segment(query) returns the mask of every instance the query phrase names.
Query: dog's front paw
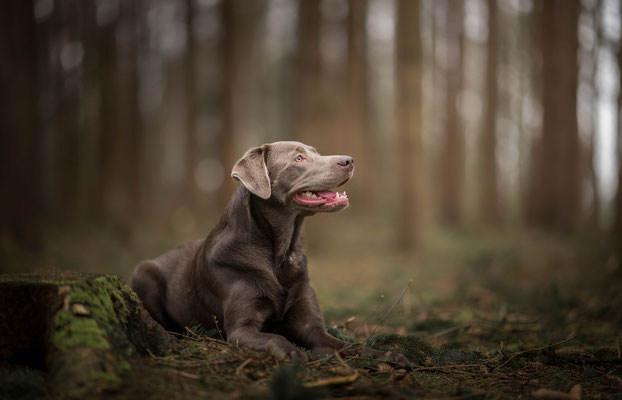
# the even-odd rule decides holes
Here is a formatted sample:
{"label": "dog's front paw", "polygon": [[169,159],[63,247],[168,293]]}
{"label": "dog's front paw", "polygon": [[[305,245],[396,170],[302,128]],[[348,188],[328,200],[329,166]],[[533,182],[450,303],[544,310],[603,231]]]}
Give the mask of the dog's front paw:
{"label": "dog's front paw", "polygon": [[287,353],[287,357],[286,359],[290,361],[301,361],[305,362],[309,360],[305,352],[301,351],[300,349],[294,348],[295,349],[291,350]]}
{"label": "dog's front paw", "polygon": [[277,359],[285,361],[298,361],[298,360],[306,362],[308,359],[306,353],[297,348],[293,346],[288,346],[286,347],[282,347],[273,349],[272,353]]}

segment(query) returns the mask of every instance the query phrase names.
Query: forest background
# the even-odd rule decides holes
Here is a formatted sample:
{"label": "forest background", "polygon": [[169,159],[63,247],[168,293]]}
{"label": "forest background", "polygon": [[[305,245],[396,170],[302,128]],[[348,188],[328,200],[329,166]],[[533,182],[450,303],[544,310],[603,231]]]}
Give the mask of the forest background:
{"label": "forest background", "polygon": [[415,280],[402,301],[408,317],[394,326],[409,331],[410,324],[429,315],[429,304],[463,297],[502,313],[513,310],[513,294],[528,297],[537,289],[570,301],[571,307],[607,305],[606,315],[617,327],[612,304],[622,303],[621,293],[604,290],[619,279],[622,220],[621,3],[615,0],[551,1],[507,0],[220,0],[40,0],[1,2],[0,95],[0,272],[66,270],[118,274],[127,279],[135,264],[191,239],[206,236],[219,218],[236,182],[229,177],[232,164],[250,147],[277,140],[299,140],[317,147],[322,154],[350,154],[356,159],[356,175],[346,187],[352,206],[341,214],[317,216],[308,221],[306,238],[311,275],[329,320],[359,315]]}

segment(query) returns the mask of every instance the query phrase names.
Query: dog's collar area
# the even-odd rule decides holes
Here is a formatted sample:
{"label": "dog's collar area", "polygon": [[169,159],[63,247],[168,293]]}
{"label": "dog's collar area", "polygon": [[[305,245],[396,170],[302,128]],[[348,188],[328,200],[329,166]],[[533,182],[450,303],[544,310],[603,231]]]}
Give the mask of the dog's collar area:
{"label": "dog's collar area", "polygon": [[329,205],[329,206],[347,203],[349,200],[345,191],[341,193],[327,190],[315,191],[306,191],[297,192],[293,197],[293,200],[298,203],[303,205],[312,206]]}

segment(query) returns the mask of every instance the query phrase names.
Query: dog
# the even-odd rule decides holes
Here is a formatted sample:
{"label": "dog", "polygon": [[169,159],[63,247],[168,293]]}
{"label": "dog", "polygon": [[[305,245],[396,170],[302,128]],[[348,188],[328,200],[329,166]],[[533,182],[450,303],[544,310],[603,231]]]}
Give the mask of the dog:
{"label": "dog", "polygon": [[303,222],[305,218],[319,212],[336,212],[347,208],[350,202],[345,192],[332,191],[350,180],[354,171],[353,157],[340,155],[322,156],[312,147],[299,142],[285,141],[272,143],[249,149],[233,166],[231,176],[239,183],[221,219],[205,239],[189,242],[154,259],[141,262],[135,269],[130,284],[152,317],[168,330],[177,331],[199,322],[203,327],[222,329],[228,342],[270,352],[279,360],[306,359],[306,354],[291,343],[302,346],[319,355],[331,355],[338,351],[347,356],[360,356],[411,366],[409,360],[401,354],[376,350],[342,341],[327,333],[315,293],[310,284],[302,238]]}

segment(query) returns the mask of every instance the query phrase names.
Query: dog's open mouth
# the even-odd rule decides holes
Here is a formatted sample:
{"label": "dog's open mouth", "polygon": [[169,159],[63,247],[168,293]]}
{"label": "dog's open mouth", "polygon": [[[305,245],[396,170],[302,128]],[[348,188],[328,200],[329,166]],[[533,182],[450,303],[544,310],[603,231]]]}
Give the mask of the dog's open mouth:
{"label": "dog's open mouth", "polygon": [[307,191],[298,192],[293,196],[293,200],[299,204],[312,207],[317,206],[334,207],[348,204],[349,200],[345,191],[341,193],[326,190],[318,191]]}

